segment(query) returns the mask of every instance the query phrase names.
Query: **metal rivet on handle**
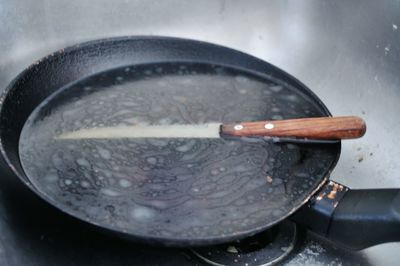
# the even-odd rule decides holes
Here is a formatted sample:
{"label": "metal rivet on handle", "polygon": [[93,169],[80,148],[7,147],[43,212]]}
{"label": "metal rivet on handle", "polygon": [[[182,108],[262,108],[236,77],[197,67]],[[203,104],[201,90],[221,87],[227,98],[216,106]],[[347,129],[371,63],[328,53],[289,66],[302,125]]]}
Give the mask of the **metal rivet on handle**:
{"label": "metal rivet on handle", "polygon": [[237,130],[242,130],[244,128],[243,125],[238,124],[234,126],[234,129]]}
{"label": "metal rivet on handle", "polygon": [[273,129],[274,127],[275,126],[271,123],[267,123],[267,125],[266,123],[264,127],[266,128],[264,129]]}

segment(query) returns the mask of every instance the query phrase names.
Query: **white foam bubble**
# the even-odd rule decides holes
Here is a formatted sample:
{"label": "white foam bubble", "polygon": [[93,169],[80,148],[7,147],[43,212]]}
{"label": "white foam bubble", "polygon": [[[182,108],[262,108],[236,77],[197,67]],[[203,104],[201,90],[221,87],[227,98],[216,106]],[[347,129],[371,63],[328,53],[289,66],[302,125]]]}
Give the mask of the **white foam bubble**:
{"label": "white foam bubble", "polygon": [[278,92],[282,90],[282,86],[278,85],[274,86],[272,86],[270,87],[271,91],[276,92]]}
{"label": "white foam bubble", "polygon": [[100,155],[103,159],[107,159],[107,160],[111,159],[111,152],[109,150],[99,147],[97,147],[97,150]]}
{"label": "white foam bubble", "polygon": [[127,188],[131,186],[132,184],[132,182],[126,179],[120,179],[119,182],[118,182],[121,187]]}
{"label": "white foam bubble", "polygon": [[90,187],[90,183],[87,181],[81,181],[80,185],[84,188],[89,188]]}
{"label": "white foam bubble", "polygon": [[211,171],[211,175],[218,175],[219,174],[219,170],[217,169],[212,169]]}
{"label": "white foam bubble", "polygon": [[83,166],[90,166],[89,160],[88,162],[85,158],[80,158],[76,160],[77,164]]}
{"label": "white foam bubble", "polygon": [[157,159],[154,157],[149,157],[145,160],[150,164],[156,164],[157,163]]}
{"label": "white foam bubble", "polygon": [[102,188],[100,191],[102,194],[113,197],[120,196],[120,193],[117,191],[112,189],[106,188]]}
{"label": "white foam bubble", "polygon": [[133,218],[140,221],[152,219],[154,216],[155,215],[154,210],[151,209],[147,207],[142,206],[138,206],[133,209],[132,208],[131,214],[132,218]]}
{"label": "white foam bubble", "polygon": [[182,152],[186,152],[188,151],[194,146],[195,142],[196,141],[189,141],[191,142],[187,142],[187,143],[176,148],[177,151]]}

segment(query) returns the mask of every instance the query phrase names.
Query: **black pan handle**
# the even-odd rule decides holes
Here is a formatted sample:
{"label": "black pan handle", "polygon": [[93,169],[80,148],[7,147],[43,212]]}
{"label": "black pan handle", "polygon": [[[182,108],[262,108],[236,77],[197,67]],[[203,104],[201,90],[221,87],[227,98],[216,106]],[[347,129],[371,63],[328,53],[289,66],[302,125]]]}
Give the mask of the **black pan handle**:
{"label": "black pan handle", "polygon": [[359,250],[382,243],[400,241],[400,189],[375,189],[353,190],[332,181],[330,181],[321,188],[311,200],[290,218],[296,222],[305,226],[310,230],[345,248],[355,250]]}

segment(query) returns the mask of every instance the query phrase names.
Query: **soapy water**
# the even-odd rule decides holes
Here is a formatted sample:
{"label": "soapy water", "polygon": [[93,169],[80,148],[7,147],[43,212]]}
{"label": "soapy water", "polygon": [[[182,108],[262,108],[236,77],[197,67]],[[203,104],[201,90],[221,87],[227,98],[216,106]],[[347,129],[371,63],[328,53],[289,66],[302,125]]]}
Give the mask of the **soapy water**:
{"label": "soapy water", "polygon": [[49,199],[68,212],[89,221],[129,233],[160,238],[201,238],[232,234],[273,222],[299,203],[319,183],[336,154],[324,146],[276,143],[268,141],[233,139],[173,138],[165,139],[151,138],[129,139],[57,139],[62,134],[83,129],[122,126],[145,125],[200,124],[216,122],[226,123],[272,119],[291,118],[320,115],[319,109],[305,96],[284,83],[231,68],[201,64],[175,63],[124,67],[89,77],[64,88],[44,101],[30,116],[23,129],[20,140],[20,158],[25,172],[32,184]]}

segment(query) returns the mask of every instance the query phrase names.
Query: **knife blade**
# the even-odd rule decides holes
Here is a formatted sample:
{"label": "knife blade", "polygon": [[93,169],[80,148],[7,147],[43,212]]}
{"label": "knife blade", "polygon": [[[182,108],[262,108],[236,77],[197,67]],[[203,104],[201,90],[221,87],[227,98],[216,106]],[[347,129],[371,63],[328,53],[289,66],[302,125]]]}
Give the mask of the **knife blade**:
{"label": "knife blade", "polygon": [[210,124],[188,125],[143,125],[127,126],[107,127],[83,129],[62,134],[57,137],[57,139],[106,139],[129,138],[220,138],[220,131],[221,123],[208,123]]}

